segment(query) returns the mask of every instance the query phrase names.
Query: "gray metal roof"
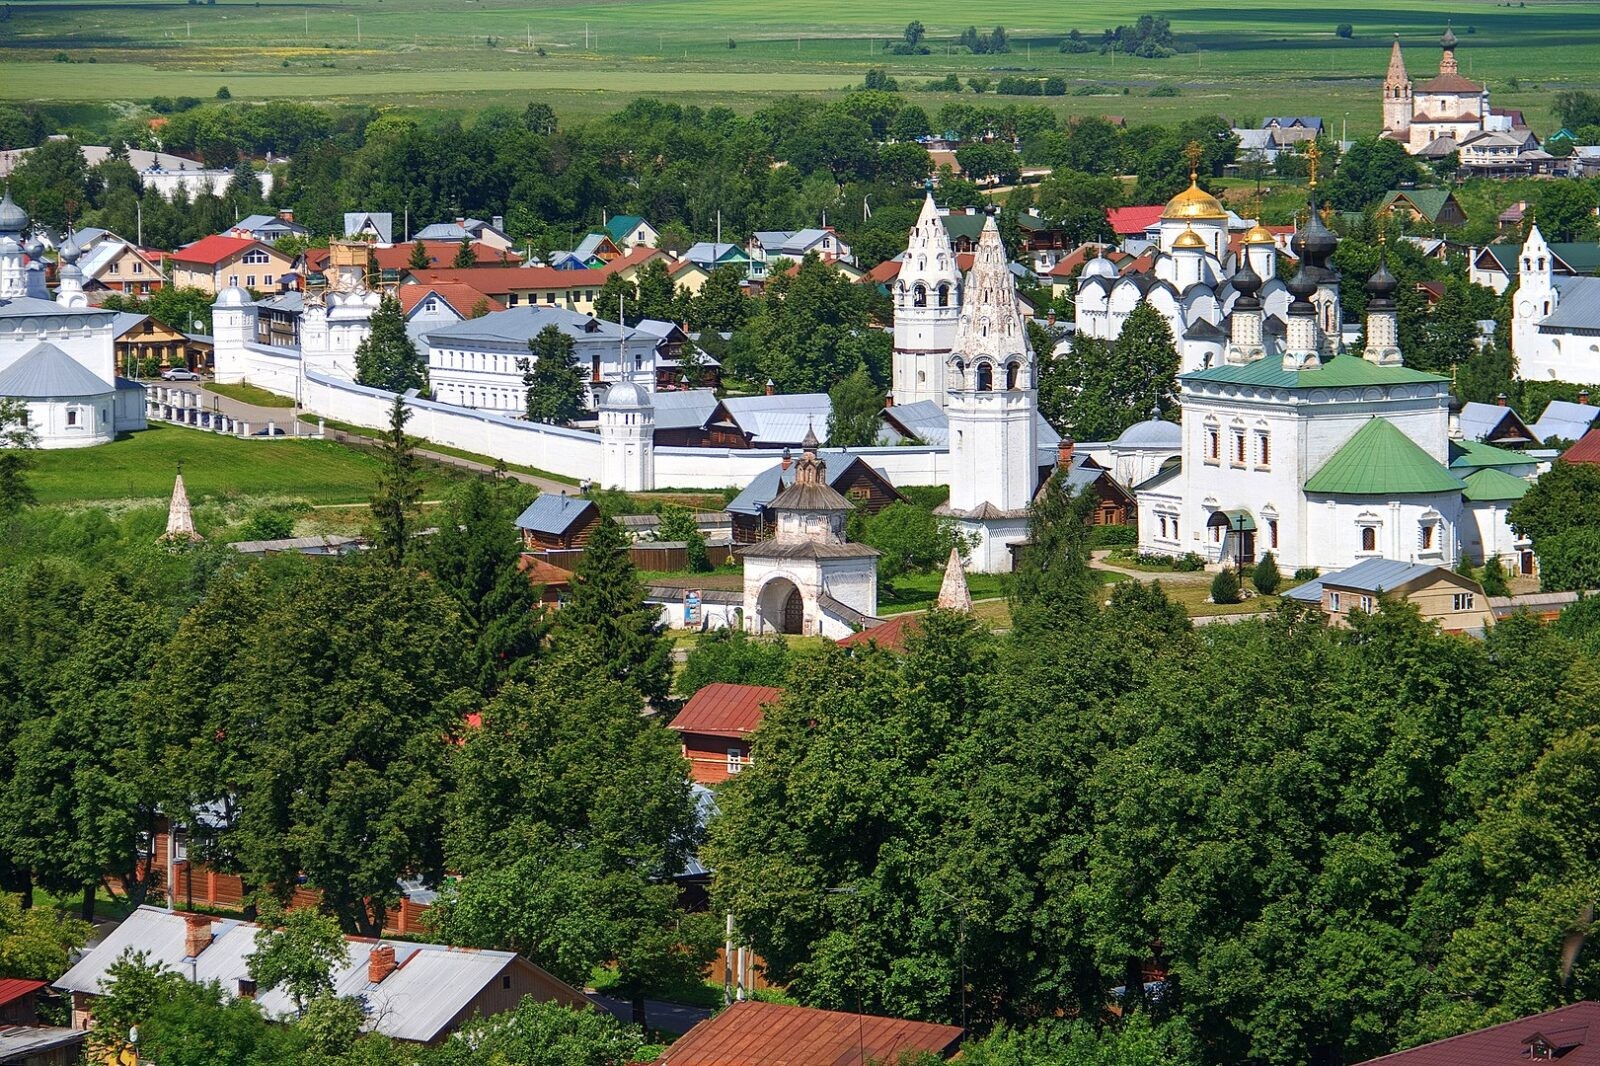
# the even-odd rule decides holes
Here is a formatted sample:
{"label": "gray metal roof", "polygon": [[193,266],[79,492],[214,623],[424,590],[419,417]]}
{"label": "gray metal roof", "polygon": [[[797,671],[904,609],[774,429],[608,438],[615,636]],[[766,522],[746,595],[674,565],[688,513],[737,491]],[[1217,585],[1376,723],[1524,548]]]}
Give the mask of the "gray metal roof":
{"label": "gray metal roof", "polygon": [[35,399],[88,397],[105,395],[114,391],[113,384],[101,379],[56,346],[45,342],[35,346],[0,372],[0,396]]}
{"label": "gray metal roof", "polygon": [[[917,439],[930,446],[945,447],[949,445],[949,425],[946,410],[935,402],[926,400],[885,408],[884,416],[902,426]],[[1055,452],[1060,443],[1060,435],[1041,415],[1035,414],[1036,441],[1039,450]]]}
{"label": "gray metal roof", "polygon": [[[86,1030],[34,1025],[18,1025],[0,1024],[0,1063],[19,1063],[58,1061],[53,1057],[48,1057],[44,1054],[54,1050],[70,1048],[84,1043],[88,1035]],[[74,1058],[65,1061],[78,1061]]]}
{"label": "gray metal roof", "polygon": [[377,234],[379,243],[392,244],[392,212],[345,212],[344,217],[344,232],[347,237],[356,235],[369,220]]}
{"label": "gray metal roof", "polygon": [[119,311],[113,322],[113,337],[119,339],[148,319],[150,316],[135,312]]}
{"label": "gray metal roof", "polygon": [[[786,470],[781,462],[776,462],[756,476],[724,509],[729,512],[751,515],[757,515],[794,481],[794,469],[792,465]],[[831,486],[843,476],[854,460],[864,458],[841,449],[819,449],[817,454],[826,466],[827,483]]]}
{"label": "gray metal roof", "polygon": [[[576,340],[601,338],[615,344],[619,338],[619,325],[560,307],[542,306],[521,306],[442,326],[428,331],[427,337],[431,344],[449,346],[468,341],[487,340],[506,342],[527,342],[547,326],[554,325]],[[624,333],[627,340],[648,340],[629,327]]]}
{"label": "gray metal roof", "polygon": [[[360,998],[367,1016],[366,1028],[398,1040],[425,1042],[436,1039],[467,1005],[517,959],[514,953],[385,940],[394,949],[398,966],[378,985],[368,982],[368,958],[372,943],[347,939],[347,954],[332,974],[336,994]],[[254,953],[257,925],[221,918],[212,921],[212,942],[190,961],[185,954],[186,916],[143,905],[135,911],[53,985],[58,989],[95,995],[103,992],[106,970],[128,950],[144,951],[151,963],[161,963],[194,981],[217,982],[228,995],[236,995],[239,979],[248,979],[248,958]],[[292,1000],[276,988],[257,995],[257,1003],[270,1018],[293,1015]]]}
{"label": "gray metal roof", "polygon": [[304,309],[304,293],[299,291],[290,291],[284,293],[264,298],[255,302],[257,308],[287,313],[300,314]]}
{"label": "gray metal roof", "polygon": [[1433,565],[1378,558],[1369,558],[1338,572],[1323,575],[1319,580],[1322,586],[1375,593],[1384,590],[1391,590],[1444,568]]}
{"label": "gray metal roof", "polygon": [[713,389],[692,389],[690,390],[658,391],[654,397],[655,416],[654,425],[655,430],[697,428],[705,425],[716,409],[718,402]]}
{"label": "gray metal roof", "polygon": [[1600,278],[1552,276],[1552,284],[1560,294],[1559,303],[1555,311],[1538,323],[1541,332],[1573,329],[1600,330]]}
{"label": "gray metal roof", "polygon": [[0,300],[0,318],[19,317],[61,316],[66,318],[96,316],[111,316],[118,313],[109,309],[91,306],[75,308],[68,308],[50,299],[25,296]]}
{"label": "gray metal roof", "polygon": [[1587,405],[1569,401],[1551,400],[1531,429],[1541,442],[1557,439],[1576,441],[1590,429],[1600,412],[1600,406]]}
{"label": "gray metal roof", "polygon": [[825,438],[828,421],[831,411],[831,402],[827,393],[805,393],[735,397],[730,397],[722,401],[730,416],[756,443],[768,446],[799,445],[809,430],[814,430],[819,438]]}
{"label": "gray metal roof", "polygon": [[575,497],[554,493],[541,493],[518,517],[515,522],[518,528],[555,535],[563,534],[590,509],[595,506],[591,500],[583,497]]}
{"label": "gray metal roof", "polygon": [[1181,446],[1181,428],[1178,424],[1160,419],[1149,419],[1137,423],[1125,430],[1114,442],[1115,446],[1128,447],[1175,448]]}

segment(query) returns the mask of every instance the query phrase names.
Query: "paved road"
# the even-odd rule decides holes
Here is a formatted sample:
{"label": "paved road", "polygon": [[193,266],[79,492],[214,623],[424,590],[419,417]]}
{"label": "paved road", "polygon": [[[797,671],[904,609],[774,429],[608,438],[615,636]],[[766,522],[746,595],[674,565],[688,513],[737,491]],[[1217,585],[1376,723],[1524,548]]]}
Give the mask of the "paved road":
{"label": "paved road", "polygon": [[[156,382],[170,389],[200,395],[204,408],[219,411],[229,417],[250,423],[252,429],[265,426],[270,420],[287,434],[292,434],[296,421],[294,408],[264,407],[248,404],[223,395],[205,390],[200,382]],[[494,468],[489,464],[418,447],[415,454],[437,463],[480,473],[492,473]],[[519,482],[536,486],[543,492],[577,492],[573,485],[530,474],[507,470],[503,476]],[[327,429],[327,439],[370,445],[371,439],[333,429]],[[300,435],[310,435],[317,432],[318,426],[316,417],[302,413],[298,419]]]}

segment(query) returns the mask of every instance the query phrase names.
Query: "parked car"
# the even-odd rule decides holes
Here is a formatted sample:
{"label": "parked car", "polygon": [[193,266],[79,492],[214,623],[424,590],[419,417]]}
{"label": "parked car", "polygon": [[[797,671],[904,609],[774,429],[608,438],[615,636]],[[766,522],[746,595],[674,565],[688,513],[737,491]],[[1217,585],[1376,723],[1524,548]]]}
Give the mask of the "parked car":
{"label": "parked car", "polygon": [[167,369],[161,373],[162,379],[170,381],[202,381],[202,375],[190,369],[179,367]]}

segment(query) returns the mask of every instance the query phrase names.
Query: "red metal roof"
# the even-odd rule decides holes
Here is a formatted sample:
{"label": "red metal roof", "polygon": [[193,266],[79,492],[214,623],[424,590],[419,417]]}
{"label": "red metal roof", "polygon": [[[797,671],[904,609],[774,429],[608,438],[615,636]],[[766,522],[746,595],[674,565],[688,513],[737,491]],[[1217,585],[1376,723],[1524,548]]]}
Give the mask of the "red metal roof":
{"label": "red metal roof", "polygon": [[209,235],[171,253],[173,259],[180,262],[215,265],[233,256],[257,247],[265,249],[270,247],[255,239],[231,237],[220,235]]}
{"label": "red metal roof", "polygon": [[1600,464],[1600,428],[1595,428],[1588,431],[1560,456],[1560,461],[1570,463]]}
{"label": "red metal roof", "polygon": [[48,981],[11,978],[0,979],[0,1006],[6,1006],[38,991],[47,985]]}
{"label": "red metal roof", "polygon": [[518,569],[526,574],[533,585],[570,587],[574,572],[554,565],[536,555],[529,553],[523,553],[519,556]]}
{"label": "red metal roof", "polygon": [[1140,236],[1151,226],[1159,221],[1164,205],[1156,204],[1107,209],[1107,218],[1114,232],[1120,237]]}
{"label": "red metal roof", "polygon": [[1600,1001],[1583,1001],[1554,1010],[1438,1041],[1367,1061],[1392,1066],[1519,1066],[1531,1061],[1530,1047],[1535,1037],[1541,1037],[1552,1047],[1563,1066],[1595,1066],[1600,1063]]}
{"label": "red metal roof", "polygon": [[466,317],[470,315],[473,307],[481,300],[486,301],[489,312],[506,309],[501,302],[476,289],[464,284],[442,284],[433,286],[423,285],[398,286],[397,293],[403,313],[409,314],[424,298],[431,294],[441,299],[460,315]]}
{"label": "red metal roof", "polygon": [[502,265],[497,262],[492,265],[483,265],[473,268],[425,269],[409,271],[411,278],[423,284],[460,283],[496,293],[534,289],[565,289],[590,287],[599,288],[609,275],[609,271],[600,269],[560,270],[549,267],[522,267],[514,265]]}
{"label": "red metal roof", "polygon": [[885,650],[905,652],[908,637],[921,631],[921,622],[914,612],[897,615],[878,625],[857,632],[837,642],[842,647],[863,647],[873,644]]}
{"label": "red metal roof", "polygon": [[662,1066],[847,1066],[872,1062],[894,1062],[909,1052],[924,1051],[946,1058],[955,1051],[964,1032],[960,1027],[752,1001],[737,1002],[715,1017],[699,1024],[665,1051],[658,1061]]}
{"label": "red metal roof", "polygon": [[670,725],[676,731],[738,738],[746,736],[762,724],[762,707],[781,698],[782,690],[774,687],[719,682],[705,686],[693,695]]}

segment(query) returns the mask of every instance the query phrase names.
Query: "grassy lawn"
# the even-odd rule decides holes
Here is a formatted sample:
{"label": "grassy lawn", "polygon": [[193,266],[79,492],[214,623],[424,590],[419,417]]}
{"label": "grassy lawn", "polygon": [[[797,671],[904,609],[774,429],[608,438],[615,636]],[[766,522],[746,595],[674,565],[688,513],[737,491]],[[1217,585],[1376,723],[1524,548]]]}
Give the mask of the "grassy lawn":
{"label": "grassy lawn", "polygon": [[[927,574],[906,574],[888,584],[880,583],[878,615],[885,617],[910,611],[929,610],[935,605],[945,572],[942,567]],[[969,591],[975,601],[1004,596],[1004,579],[1002,575],[968,573],[967,580]]]}
{"label": "grassy lawn", "polygon": [[204,385],[205,391],[212,392],[239,402],[261,407],[278,408],[293,408],[293,400],[248,383],[212,383]]}
{"label": "grassy lawn", "polygon": [[[1061,76],[1086,95],[1014,100],[988,96],[983,103],[1043,103],[1059,114],[1111,113],[1156,123],[1221,112],[1244,121],[1275,113],[1319,113],[1337,129],[1348,110],[1351,135],[1377,132],[1378,94],[1393,33],[1401,34],[1413,75],[1424,78],[1437,62],[1436,41],[1448,17],[1454,16],[1463,74],[1489,83],[1498,105],[1522,108],[1537,128],[1548,129],[1553,90],[1597,84],[1594,52],[1600,45],[1600,1],[1576,0],[1505,7],[1419,0],[1401,7],[1376,0],[1349,0],[1336,8],[1267,0],[1225,6],[1182,0],[1153,9],[1145,0],[1110,0],[1087,9],[1027,0],[997,8],[980,0],[955,0],[933,9],[919,0],[843,4],[812,0],[754,6],[742,0],[614,0],[603,5],[567,0],[350,0],[334,5],[222,0],[214,4],[149,4],[139,0],[69,0],[59,3],[12,5],[0,36],[0,98],[53,102],[145,101],[157,94],[210,98],[225,85],[235,101],[286,98],[474,111],[541,100],[569,119],[615,110],[639,93],[748,112],[790,92],[835,97],[873,65],[884,66],[925,109],[977,97],[921,93],[928,79],[1012,71]],[[1058,51],[1063,34],[1076,27],[1087,36],[1148,13],[1166,15],[1185,50],[1164,61]],[[1005,23],[1013,46],[1008,55],[969,55],[947,45],[963,28]],[[929,56],[893,56],[884,50],[913,18],[927,23]],[[1338,39],[1332,30],[1339,21],[1354,24],[1354,38]],[[1176,87],[1178,96],[1150,98],[1154,86]]]}
{"label": "grassy lawn", "polygon": [[[435,443],[424,438],[413,437],[416,446],[421,449],[481,463],[492,467],[499,461],[493,457]],[[384,438],[384,431],[348,423],[331,420],[324,420],[325,427],[375,441]],[[580,484],[578,479],[519,464],[507,463],[505,469],[574,486]]]}
{"label": "grassy lawn", "polygon": [[[176,427],[159,425],[99,447],[38,452],[32,482],[40,503],[57,504],[132,499],[165,499],[170,495],[175,474],[181,463],[188,492],[193,503],[209,497],[270,496],[301,498],[316,504],[364,503],[373,490],[380,462],[374,454],[329,441],[282,439],[243,440]],[[431,464],[427,468],[424,495],[431,498],[462,474]]]}

